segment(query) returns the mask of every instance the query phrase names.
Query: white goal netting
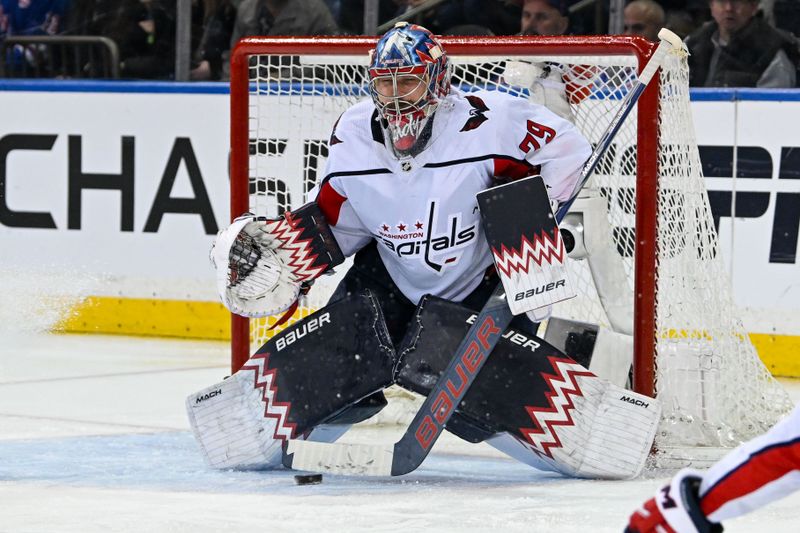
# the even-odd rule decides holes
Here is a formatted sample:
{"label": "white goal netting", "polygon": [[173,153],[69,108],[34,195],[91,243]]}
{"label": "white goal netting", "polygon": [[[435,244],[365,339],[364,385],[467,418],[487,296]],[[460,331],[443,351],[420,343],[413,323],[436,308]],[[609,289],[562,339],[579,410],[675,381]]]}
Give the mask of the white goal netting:
{"label": "white goal netting", "polygon": [[[587,188],[588,202],[602,206],[602,225],[608,230],[593,243],[619,275],[615,283],[604,283],[584,259],[570,262],[579,297],[557,307],[557,315],[606,326],[626,335],[635,332],[655,345],[655,388],[665,410],[656,443],[658,449],[691,459],[703,456],[703,451],[731,447],[764,431],[792,407],[788,397],[762,364],[737,316],[708,201],[690,114],[687,67],[684,58],[670,56],[662,71],[658,106],[648,109],[641,107],[630,115]],[[366,96],[366,45],[362,55],[321,55],[310,48],[305,55],[253,55],[249,62],[249,183],[233,182],[232,187],[248,187],[251,211],[272,216],[303,204],[307,193],[323,175],[332,125],[346,108]],[[528,88],[508,84],[504,72],[510,60],[556,65],[573,76],[571,109],[575,123],[589,141],[596,144],[636,77],[637,57],[590,54],[576,45],[574,55],[548,55],[546,48],[537,54],[465,56],[450,54],[455,66],[454,85],[465,92],[481,88],[506,91],[523,99],[531,96]],[[648,271],[654,274],[654,302],[649,306],[650,320],[632,322],[634,297],[647,292],[646,286],[634,284],[637,256],[646,258],[655,254]],[[637,209],[637,189],[644,181],[637,169],[637,157],[657,161],[657,185],[652,188],[652,209]],[[255,348],[267,338],[272,320],[251,321],[251,345]],[[336,280],[318,282],[311,293],[310,308],[323,304]],[[636,224],[650,227],[656,240],[636,245]],[[638,135],[638,113],[650,113],[643,136]],[[641,152],[642,138],[651,142],[653,151]]]}

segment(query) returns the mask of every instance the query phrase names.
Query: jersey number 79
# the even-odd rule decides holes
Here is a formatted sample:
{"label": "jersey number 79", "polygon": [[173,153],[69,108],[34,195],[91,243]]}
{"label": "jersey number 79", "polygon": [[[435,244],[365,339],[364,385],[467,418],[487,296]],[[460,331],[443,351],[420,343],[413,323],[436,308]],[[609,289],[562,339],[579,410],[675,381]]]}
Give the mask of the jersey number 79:
{"label": "jersey number 79", "polygon": [[530,120],[527,120],[527,134],[520,144],[519,147],[523,152],[528,153],[532,147],[537,151],[541,146],[540,141],[543,141],[545,145],[550,142],[556,135],[556,131],[549,127]]}

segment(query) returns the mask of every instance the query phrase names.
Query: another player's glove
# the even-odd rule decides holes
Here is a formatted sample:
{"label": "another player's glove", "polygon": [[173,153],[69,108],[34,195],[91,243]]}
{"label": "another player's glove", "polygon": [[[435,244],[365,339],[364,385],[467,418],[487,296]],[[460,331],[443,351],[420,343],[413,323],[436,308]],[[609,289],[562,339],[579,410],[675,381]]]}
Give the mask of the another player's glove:
{"label": "another player's glove", "polygon": [[672,480],[669,485],[662,487],[657,493],[655,497],[645,502],[644,506],[633,513],[625,530],[626,533],[721,533],[723,529],[722,525],[708,521],[700,506],[699,490],[701,479],[699,472],[689,469],[682,469]]}
{"label": "another player's glove", "polygon": [[249,317],[263,317],[293,310],[300,295],[305,293],[313,280],[343,261],[343,256],[317,205],[312,202],[292,213],[287,212],[284,217],[273,219],[246,214],[238,218],[227,228],[219,233],[211,249],[210,259],[217,272],[217,287],[223,304],[234,313]]}
{"label": "another player's glove", "polygon": [[510,85],[529,88],[531,101],[544,106],[556,114],[574,124],[575,116],[570,104],[578,104],[591,94],[597,70],[590,66],[574,65],[565,69],[557,63],[546,62],[507,61],[503,76],[504,81]]}

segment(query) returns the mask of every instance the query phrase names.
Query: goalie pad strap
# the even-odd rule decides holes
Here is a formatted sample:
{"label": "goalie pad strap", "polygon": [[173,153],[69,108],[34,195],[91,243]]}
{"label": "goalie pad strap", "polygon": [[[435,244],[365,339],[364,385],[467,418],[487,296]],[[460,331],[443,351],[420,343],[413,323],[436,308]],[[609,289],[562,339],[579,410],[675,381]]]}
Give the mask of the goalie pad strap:
{"label": "goalie pad strap", "polygon": [[251,357],[236,374],[187,398],[186,405],[193,431],[209,464],[217,468],[274,466],[280,463],[280,441],[302,437],[315,427],[336,420],[347,420],[342,414],[361,400],[382,390],[393,382],[394,354],[377,301],[369,292],[359,295],[351,295],[292,325],[274,336]]}
{"label": "goalie pad strap", "polygon": [[268,328],[268,330],[272,330],[284,324],[290,319],[297,309],[300,301],[296,299],[289,307],[289,308],[284,311],[282,315],[273,325]]}

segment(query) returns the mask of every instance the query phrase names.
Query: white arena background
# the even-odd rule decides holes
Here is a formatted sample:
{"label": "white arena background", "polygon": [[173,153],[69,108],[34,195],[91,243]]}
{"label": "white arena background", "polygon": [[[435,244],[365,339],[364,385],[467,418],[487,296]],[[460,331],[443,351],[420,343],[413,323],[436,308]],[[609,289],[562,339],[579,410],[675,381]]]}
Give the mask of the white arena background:
{"label": "white arena background", "polygon": [[[4,243],[0,272],[8,281],[3,312],[19,317],[20,310],[12,298],[40,278],[52,290],[36,292],[36,298],[45,298],[54,330],[223,340],[230,335],[227,314],[217,302],[213,273],[206,256],[214,234],[230,220],[228,187],[229,105],[226,84],[189,83],[69,81],[49,82],[0,80],[0,186],[0,234]],[[703,90],[692,90],[692,109],[704,172],[721,243],[744,324],[767,367],[776,375],[800,377],[800,263],[797,246],[800,221],[800,93],[789,90]]]}
{"label": "white arena background", "polygon": [[[295,487],[290,472],[214,472],[205,466],[188,429],[183,404],[185,396],[223,378],[229,370],[230,318],[217,299],[208,253],[214,234],[230,220],[228,171],[229,107],[227,84],[196,83],[37,81],[0,80],[0,531],[397,531],[412,528],[427,531],[623,531],[628,514],[666,480],[664,472],[625,482],[573,480],[531,470],[482,445],[470,445],[446,435],[420,470],[401,479],[365,480],[334,477],[317,486]],[[800,164],[800,90],[692,90],[692,109],[707,185],[736,302],[758,354],[797,402],[800,398]],[[795,532],[800,519],[800,495],[795,495],[726,525],[727,531]],[[392,443],[399,435],[365,427],[362,438]]]}

